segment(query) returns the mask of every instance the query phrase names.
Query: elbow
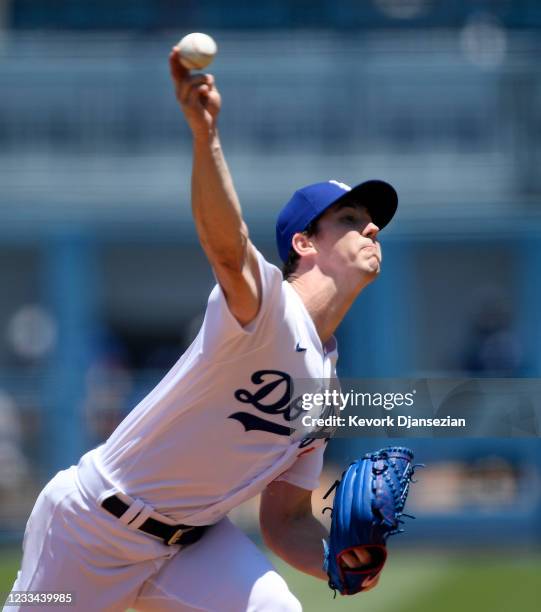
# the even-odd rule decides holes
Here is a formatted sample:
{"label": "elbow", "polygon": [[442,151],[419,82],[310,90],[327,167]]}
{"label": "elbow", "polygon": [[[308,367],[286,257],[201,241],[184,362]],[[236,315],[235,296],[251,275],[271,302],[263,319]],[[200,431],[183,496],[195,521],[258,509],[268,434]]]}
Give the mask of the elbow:
{"label": "elbow", "polygon": [[281,557],[283,556],[283,547],[281,541],[281,537],[282,533],[268,524],[264,523],[260,523],[260,528],[262,539],[266,547],[274,553]]}
{"label": "elbow", "polygon": [[274,504],[269,504],[269,499],[271,502],[273,498],[269,496],[268,490],[262,495],[262,502],[260,506],[259,517],[259,523],[261,535],[264,543],[269,549],[276,553],[278,548],[280,548],[280,537],[288,531],[288,517],[283,514]]}
{"label": "elbow", "polygon": [[265,526],[261,525],[260,528],[262,539],[266,547],[272,550],[273,546],[273,541],[272,536],[268,529]]}

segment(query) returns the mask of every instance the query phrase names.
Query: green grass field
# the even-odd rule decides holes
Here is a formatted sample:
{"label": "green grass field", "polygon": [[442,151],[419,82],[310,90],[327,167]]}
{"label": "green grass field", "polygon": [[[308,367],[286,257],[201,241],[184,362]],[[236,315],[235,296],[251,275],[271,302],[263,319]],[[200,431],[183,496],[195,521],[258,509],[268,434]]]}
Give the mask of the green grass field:
{"label": "green grass field", "polygon": [[[446,556],[420,551],[416,555],[395,552],[390,558],[379,585],[374,591],[351,597],[338,597],[333,601],[332,593],[325,584],[287,568],[280,560],[273,559],[276,566],[289,583],[291,589],[301,601],[305,612],[349,611],[390,612],[533,612],[540,609],[541,595],[541,555],[513,554],[509,551],[479,554],[465,553],[461,555]],[[18,567],[19,553],[16,549],[0,549],[0,593],[9,591]]]}
{"label": "green grass field", "polygon": [[403,553],[391,555],[378,587],[370,592],[351,597],[337,596],[336,600],[332,601],[332,593],[324,584],[287,569],[277,560],[276,565],[287,579],[291,589],[301,601],[306,612],[313,612],[366,610],[372,612],[533,612],[540,609],[541,595],[541,556],[520,557],[513,561],[500,561],[496,558],[485,555],[468,555],[464,560],[459,556],[447,557],[421,552],[415,556]]}

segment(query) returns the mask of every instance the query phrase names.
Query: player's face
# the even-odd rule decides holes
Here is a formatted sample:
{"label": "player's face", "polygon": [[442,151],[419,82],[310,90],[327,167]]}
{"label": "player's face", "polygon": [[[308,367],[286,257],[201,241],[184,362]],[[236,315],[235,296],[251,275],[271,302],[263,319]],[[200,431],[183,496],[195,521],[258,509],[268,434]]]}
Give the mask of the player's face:
{"label": "player's face", "polygon": [[381,246],[377,239],[379,228],[373,223],[370,215],[364,206],[352,204],[332,207],[320,218],[318,225],[319,231],[314,240],[318,252],[317,257],[319,266],[328,273],[345,275],[354,282],[361,277],[371,280],[379,274],[382,259]]}

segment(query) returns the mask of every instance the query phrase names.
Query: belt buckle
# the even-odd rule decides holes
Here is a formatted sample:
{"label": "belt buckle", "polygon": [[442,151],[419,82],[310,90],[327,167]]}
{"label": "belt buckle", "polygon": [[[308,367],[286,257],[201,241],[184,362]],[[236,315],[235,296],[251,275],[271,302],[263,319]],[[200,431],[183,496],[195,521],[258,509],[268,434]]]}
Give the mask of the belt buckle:
{"label": "belt buckle", "polygon": [[173,545],[177,543],[184,533],[189,531],[194,528],[192,527],[188,529],[184,529],[180,528],[176,530],[169,540],[166,541],[167,545]]}

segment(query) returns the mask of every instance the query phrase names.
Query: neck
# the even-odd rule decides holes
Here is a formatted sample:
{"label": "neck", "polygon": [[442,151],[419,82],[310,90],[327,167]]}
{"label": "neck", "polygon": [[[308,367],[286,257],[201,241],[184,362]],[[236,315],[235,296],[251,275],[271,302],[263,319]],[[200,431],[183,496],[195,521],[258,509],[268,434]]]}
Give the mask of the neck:
{"label": "neck", "polygon": [[329,340],[349,310],[358,295],[372,279],[357,283],[345,282],[340,283],[335,279],[312,270],[293,279],[290,284],[300,296],[314,323],[318,334],[323,345]]}

